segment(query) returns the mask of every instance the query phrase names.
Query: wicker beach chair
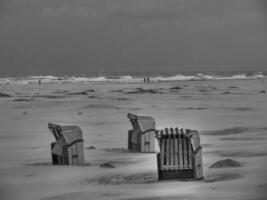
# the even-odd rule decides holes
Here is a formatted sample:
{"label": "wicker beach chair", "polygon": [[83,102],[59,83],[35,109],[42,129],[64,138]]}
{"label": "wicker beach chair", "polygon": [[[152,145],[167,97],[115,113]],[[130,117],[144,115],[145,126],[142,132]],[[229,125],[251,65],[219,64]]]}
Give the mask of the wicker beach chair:
{"label": "wicker beach chair", "polygon": [[132,125],[133,129],[128,131],[128,149],[132,151],[139,152],[156,152],[156,148],[155,133],[155,121],[152,117],[148,116],[140,115],[129,113],[128,113],[127,117],[128,117]]}
{"label": "wicker beach chair", "polygon": [[159,180],[197,180],[203,178],[202,148],[200,142],[199,132],[194,130],[173,128],[167,128],[161,131],[157,131],[156,136],[159,142],[160,149],[160,153],[157,154],[158,176]]}
{"label": "wicker beach chair", "polygon": [[50,123],[49,122],[48,127],[53,134],[56,140],[56,142],[51,143],[51,147],[52,163],[54,165],[83,165],[84,163],[84,147],[82,133],[81,129],[77,126],[62,124],[56,124]]}

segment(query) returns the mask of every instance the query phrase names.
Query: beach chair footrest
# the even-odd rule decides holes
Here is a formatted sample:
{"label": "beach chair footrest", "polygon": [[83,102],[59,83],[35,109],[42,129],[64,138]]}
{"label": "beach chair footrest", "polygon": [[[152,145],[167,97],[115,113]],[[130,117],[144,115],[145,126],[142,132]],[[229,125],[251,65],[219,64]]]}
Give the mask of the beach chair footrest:
{"label": "beach chair footrest", "polygon": [[158,173],[158,179],[161,180],[195,180],[195,174],[193,169],[187,169],[183,170],[159,170]]}

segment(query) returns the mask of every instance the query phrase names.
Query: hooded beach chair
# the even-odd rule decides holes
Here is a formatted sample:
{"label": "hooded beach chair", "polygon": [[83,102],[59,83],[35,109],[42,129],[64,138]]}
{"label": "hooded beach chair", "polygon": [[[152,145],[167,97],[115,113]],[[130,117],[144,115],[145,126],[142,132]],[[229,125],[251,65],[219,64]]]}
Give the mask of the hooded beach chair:
{"label": "hooded beach chair", "polygon": [[156,136],[158,140],[160,148],[160,153],[157,154],[158,176],[159,180],[197,180],[203,178],[202,147],[201,149],[199,133],[198,131],[186,129],[186,130],[182,129],[174,128],[176,129],[170,128],[171,129],[166,128],[165,130],[157,131]]}
{"label": "hooded beach chair", "polygon": [[128,149],[137,152],[154,152],[156,151],[155,146],[155,121],[152,117],[148,116],[134,114],[128,113],[127,117],[128,117],[132,125],[133,129],[128,131]]}
{"label": "hooded beach chair", "polygon": [[53,134],[56,140],[56,142],[51,143],[52,164],[55,165],[83,165],[84,163],[84,147],[82,133],[81,129],[78,126],[62,124],[56,124],[50,123],[49,122],[48,127]]}

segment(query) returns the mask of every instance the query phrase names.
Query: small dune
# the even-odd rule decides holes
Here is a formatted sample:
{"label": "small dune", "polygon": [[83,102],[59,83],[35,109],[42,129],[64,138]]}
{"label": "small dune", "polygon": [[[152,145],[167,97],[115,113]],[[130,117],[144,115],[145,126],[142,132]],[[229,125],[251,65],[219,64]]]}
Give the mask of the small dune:
{"label": "small dune", "polygon": [[233,167],[240,167],[242,166],[241,163],[240,163],[237,161],[230,159],[223,159],[225,160],[221,160],[216,162],[212,164],[209,168],[218,168]]}
{"label": "small dune", "polygon": [[242,127],[234,127],[232,128],[224,129],[220,130],[208,131],[204,131],[200,134],[205,135],[218,136],[229,135],[234,134],[238,134],[244,132],[248,130],[248,128]]}

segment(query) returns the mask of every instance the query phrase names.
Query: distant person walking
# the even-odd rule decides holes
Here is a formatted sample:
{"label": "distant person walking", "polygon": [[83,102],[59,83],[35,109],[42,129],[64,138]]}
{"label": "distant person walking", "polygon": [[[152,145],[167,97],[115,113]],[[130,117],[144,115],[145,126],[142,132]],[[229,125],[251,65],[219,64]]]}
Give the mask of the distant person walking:
{"label": "distant person walking", "polygon": [[149,77],[144,77],[144,82],[145,84],[150,82],[150,81]]}
{"label": "distant person walking", "polygon": [[38,81],[39,87],[41,84],[41,79],[39,79]]}

